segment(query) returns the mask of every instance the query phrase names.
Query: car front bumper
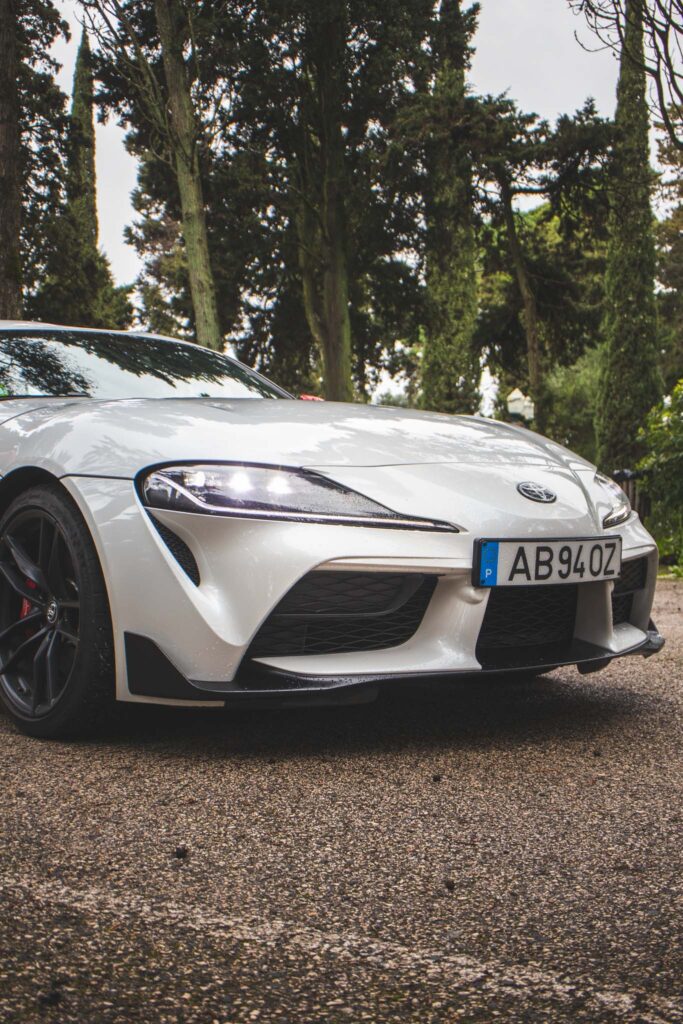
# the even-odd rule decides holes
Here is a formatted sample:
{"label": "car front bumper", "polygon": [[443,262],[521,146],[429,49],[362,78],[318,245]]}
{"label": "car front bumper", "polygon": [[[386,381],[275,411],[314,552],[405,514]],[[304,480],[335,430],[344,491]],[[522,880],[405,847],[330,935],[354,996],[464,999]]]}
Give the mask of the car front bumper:
{"label": "car front bumper", "polygon": [[[237,673],[234,680],[211,684],[186,679],[152,641],[135,634],[125,634],[127,677],[132,691],[152,699],[170,699],[184,704],[198,700],[228,707],[235,707],[344,706],[371,702],[377,698],[381,690],[398,682],[414,684],[417,688],[427,680],[469,677],[469,673],[422,673],[358,674],[346,676],[322,676],[295,674],[272,668],[251,666]],[[577,644],[568,661],[533,664],[526,667],[528,674],[541,673],[568,664],[577,666],[581,674],[590,674],[604,669],[616,657],[639,655],[647,658],[660,651],[666,642],[651,621],[644,640],[634,647],[618,654],[589,644]],[[523,673],[525,669],[516,668],[480,669],[476,676],[506,676]]]}
{"label": "car front bumper", "polygon": [[[122,700],[207,705],[250,701],[339,702],[371,698],[379,686],[396,679],[483,673],[476,647],[491,591],[472,585],[473,532],[431,533],[406,530],[232,519],[183,513],[157,512],[154,516],[192,550],[202,582],[196,587],[171,552],[140,503],[132,481],[72,476],[64,480],[92,530],[106,579],[114,627],[117,673],[117,697]],[[419,573],[437,577],[434,593],[414,635],[400,645],[376,650],[266,657],[245,661],[251,642],[278,603],[297,582],[312,572]],[[658,555],[652,539],[635,516],[620,529],[624,559],[647,558],[647,582],[634,597],[628,621],[612,625],[611,582],[581,584],[573,646],[564,656],[506,665],[506,670],[541,669],[567,663],[593,671],[617,657],[633,653],[653,653],[658,641],[649,629]],[[538,524],[537,535],[586,535],[585,524]],[[497,535],[518,536],[520,524],[512,518]]]}

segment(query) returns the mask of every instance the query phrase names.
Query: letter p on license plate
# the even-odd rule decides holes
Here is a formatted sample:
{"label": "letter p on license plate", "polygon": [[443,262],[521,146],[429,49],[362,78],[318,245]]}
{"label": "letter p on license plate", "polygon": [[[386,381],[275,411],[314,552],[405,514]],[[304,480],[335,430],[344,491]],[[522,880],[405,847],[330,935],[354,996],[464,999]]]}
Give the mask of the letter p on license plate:
{"label": "letter p on license plate", "polygon": [[490,587],[587,582],[614,579],[619,576],[621,568],[621,537],[597,538],[567,540],[480,540],[475,543],[473,581],[475,586]]}

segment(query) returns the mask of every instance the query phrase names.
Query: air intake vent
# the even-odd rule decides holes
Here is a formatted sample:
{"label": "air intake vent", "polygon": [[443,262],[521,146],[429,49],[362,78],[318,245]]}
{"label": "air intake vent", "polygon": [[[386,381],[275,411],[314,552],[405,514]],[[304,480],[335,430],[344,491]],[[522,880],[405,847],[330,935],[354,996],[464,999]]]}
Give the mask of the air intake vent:
{"label": "air intake vent", "polygon": [[189,547],[180,537],[154,517],[149,516],[157,531],[175,559],[195,586],[199,586],[201,579],[199,569],[195,558]]}
{"label": "air intake vent", "polygon": [[613,625],[630,621],[635,593],[645,587],[647,580],[647,565],[648,561],[646,557],[635,559],[622,562],[620,578],[615,583],[612,595]]}
{"label": "air intake vent", "polygon": [[436,577],[416,574],[332,572],[317,571],[307,575],[288,592],[264,623],[254,639],[248,652],[247,658],[340,653],[378,650],[400,645],[412,637],[420,625],[436,585]]}
{"label": "air intake vent", "polygon": [[491,590],[475,653],[483,668],[494,669],[547,663],[560,662],[572,644],[575,624],[578,593],[577,584],[522,587],[496,587]]}

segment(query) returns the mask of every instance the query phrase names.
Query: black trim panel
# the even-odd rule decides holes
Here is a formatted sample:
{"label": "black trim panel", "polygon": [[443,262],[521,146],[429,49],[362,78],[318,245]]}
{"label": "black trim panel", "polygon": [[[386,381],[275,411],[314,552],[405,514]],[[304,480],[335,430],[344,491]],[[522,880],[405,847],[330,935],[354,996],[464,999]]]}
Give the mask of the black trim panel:
{"label": "black trim panel", "polygon": [[137,634],[126,632],[124,636],[128,682],[129,691],[134,695],[178,700],[210,700],[222,703],[215,695],[207,694],[193,686],[163,653],[151,639]]}

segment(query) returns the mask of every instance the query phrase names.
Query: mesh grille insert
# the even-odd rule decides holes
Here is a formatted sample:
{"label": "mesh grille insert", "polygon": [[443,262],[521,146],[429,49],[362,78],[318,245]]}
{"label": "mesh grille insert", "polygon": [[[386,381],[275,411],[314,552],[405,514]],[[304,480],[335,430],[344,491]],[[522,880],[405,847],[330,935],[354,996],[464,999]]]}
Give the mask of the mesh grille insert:
{"label": "mesh grille insert", "polygon": [[612,607],[613,625],[617,625],[621,623],[629,622],[632,614],[633,598],[633,594],[627,594],[617,595],[613,593],[612,598]]}
{"label": "mesh grille insert", "polygon": [[647,578],[647,558],[643,557],[622,562],[620,578],[615,581],[614,594],[632,593],[637,590],[644,588]]}
{"label": "mesh grille insert", "polygon": [[310,573],[295,585],[276,607],[258,631],[247,653],[248,658],[337,653],[378,650],[401,645],[413,636],[422,620],[436,585],[436,577],[412,574],[332,572],[318,571]]}
{"label": "mesh grille insert", "polygon": [[519,649],[523,650],[522,663],[532,664],[538,661],[557,659],[562,660],[563,652],[569,648],[573,640],[579,586],[573,584],[521,587],[496,587],[491,590],[476,649],[477,658],[484,668],[502,667],[518,663]]}
{"label": "mesh grille insert", "polygon": [[646,557],[626,561],[622,563],[620,578],[615,583],[612,596],[613,625],[631,621],[633,602],[635,593],[645,587],[647,580],[648,561]]}
{"label": "mesh grille insert", "polygon": [[152,516],[150,516],[152,522],[164,542],[176,560],[195,586],[199,586],[201,579],[199,569],[195,557],[186,543],[171,530]]}

